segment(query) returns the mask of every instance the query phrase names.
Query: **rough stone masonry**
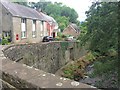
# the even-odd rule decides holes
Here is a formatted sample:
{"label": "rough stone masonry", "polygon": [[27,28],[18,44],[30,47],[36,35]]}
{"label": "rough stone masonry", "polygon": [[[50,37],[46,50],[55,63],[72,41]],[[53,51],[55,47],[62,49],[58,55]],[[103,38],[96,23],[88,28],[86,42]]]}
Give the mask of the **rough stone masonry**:
{"label": "rough stone masonry", "polygon": [[[64,43],[58,42],[51,42],[53,43],[35,44],[31,44],[15,45],[9,46],[3,50],[4,54],[2,54],[2,58],[0,64],[2,65],[0,68],[0,72],[2,72],[2,78],[0,78],[0,81],[2,81],[2,84],[4,88],[13,88],[16,90],[18,90],[22,88],[31,88],[39,90],[47,90],[47,88],[70,88],[73,90],[72,88],[74,88],[74,90],[79,90],[76,88],[86,88],[86,90],[90,90],[91,87],[91,90],[95,89],[96,90],[96,88],[92,86],[84,84],[58,76],[54,74],[51,74],[53,73],[62,66],[70,60],[76,60],[78,54],[82,55],[84,51],[83,49],[81,54],[78,52],[82,50],[78,49],[79,46],[74,42],[69,43],[63,42]],[[60,59],[59,64],[56,60]],[[59,57],[55,56],[57,55],[60,54],[60,56]],[[41,59],[42,57],[46,57],[46,59],[45,58]],[[55,64],[59,66],[58,67],[56,66],[55,65]],[[53,54],[53,53],[57,53],[58,54]],[[47,56],[48,56],[50,57],[48,59]],[[74,48],[75,46],[76,48],[76,49]],[[72,51],[70,50],[71,48],[72,50]],[[54,68],[57,67],[57,69]],[[47,72],[46,72],[44,71],[49,71]],[[48,72],[52,72],[50,73],[48,73]],[[35,56],[33,57],[30,56]],[[52,68],[50,69],[47,68]],[[73,51],[74,53],[72,53]],[[73,54],[75,53],[75,55]],[[50,56],[48,55],[52,55]],[[51,50],[53,51],[50,51]],[[42,66],[39,66],[40,65]]]}
{"label": "rough stone masonry", "polygon": [[85,54],[85,50],[81,49],[78,42],[49,42],[51,43],[46,43],[28,44],[18,45],[14,45],[5,49],[4,52],[5,56],[9,58],[10,60],[25,64],[39,69],[50,73],[54,73],[59,69],[72,60],[76,60],[81,57],[81,56]]}

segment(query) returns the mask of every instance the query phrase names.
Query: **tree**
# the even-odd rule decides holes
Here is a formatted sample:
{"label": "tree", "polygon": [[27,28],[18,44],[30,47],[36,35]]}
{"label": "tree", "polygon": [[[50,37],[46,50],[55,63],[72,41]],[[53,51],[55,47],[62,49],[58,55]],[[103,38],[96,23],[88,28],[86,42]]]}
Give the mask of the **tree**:
{"label": "tree", "polygon": [[27,0],[11,0],[11,2],[17,3],[25,6],[29,6],[27,4]]}
{"label": "tree", "polygon": [[47,5],[51,4],[51,2],[50,1],[46,2],[45,0],[40,0],[40,1],[36,3],[34,2],[31,3],[32,8],[40,9],[43,13],[44,12]]}
{"label": "tree", "polygon": [[69,22],[76,23],[77,23],[77,21],[78,15],[74,9],[71,9],[71,8],[64,5],[61,4],[63,3],[56,3],[52,4],[53,3],[49,4],[48,4],[45,9],[44,11],[49,15],[55,18],[55,19],[58,23],[61,30],[63,31],[63,29],[65,29],[69,23]]}
{"label": "tree", "polygon": [[[87,18],[86,20],[87,32],[82,38],[82,44],[89,46],[88,49],[97,59],[96,63],[95,61],[93,69],[94,68],[93,74],[94,72],[94,77],[98,77],[102,80],[98,82],[100,83],[100,85],[96,84],[99,85],[96,87],[101,88],[112,87],[116,88],[120,87],[120,83],[118,87],[118,78],[120,81],[120,76],[118,76],[118,56],[118,31],[119,27],[118,26],[119,19],[118,17],[119,15],[118,10],[119,12],[118,3],[116,2],[108,2],[110,3],[104,2],[94,2],[88,11],[86,12]],[[113,82],[114,80],[114,84],[111,85],[110,83]],[[99,76],[105,76],[104,78],[102,77],[102,78]],[[109,78],[113,78],[113,80],[111,79]],[[107,85],[109,86],[104,86]],[[112,76],[113,75],[115,76]],[[105,87],[102,87],[103,86]]]}
{"label": "tree", "polygon": [[64,16],[59,16],[55,18],[58,23],[59,27],[61,30],[61,32],[68,26],[69,22],[69,18],[68,18]]}
{"label": "tree", "polygon": [[71,9],[71,8],[64,5],[61,10],[61,16],[69,17],[70,18],[69,21],[73,23],[76,23],[77,21],[78,16],[77,12],[73,9]]}
{"label": "tree", "polygon": [[89,41],[90,43],[90,50],[94,51],[96,50],[100,52],[102,54],[106,53],[107,52],[111,49],[117,50],[117,47],[118,41],[117,39],[118,33],[117,34],[118,30],[117,24],[118,24],[117,14],[118,16],[117,11],[117,3],[104,3],[106,2],[101,3],[95,2],[97,3],[93,3],[89,10],[89,11],[86,12],[87,16],[87,26],[88,30],[86,35],[85,36],[84,41]]}
{"label": "tree", "polygon": [[82,41],[81,40],[83,39],[87,32],[87,22],[86,21],[78,23],[78,25],[80,29],[80,34],[78,38],[78,40]]}

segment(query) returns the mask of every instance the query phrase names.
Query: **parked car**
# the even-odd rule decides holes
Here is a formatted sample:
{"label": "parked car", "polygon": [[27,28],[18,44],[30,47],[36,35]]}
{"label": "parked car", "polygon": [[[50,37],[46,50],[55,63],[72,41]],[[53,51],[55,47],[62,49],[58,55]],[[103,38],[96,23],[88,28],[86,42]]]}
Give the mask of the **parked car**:
{"label": "parked car", "polygon": [[51,36],[47,36],[43,37],[43,38],[42,42],[46,42],[53,41],[55,39]]}

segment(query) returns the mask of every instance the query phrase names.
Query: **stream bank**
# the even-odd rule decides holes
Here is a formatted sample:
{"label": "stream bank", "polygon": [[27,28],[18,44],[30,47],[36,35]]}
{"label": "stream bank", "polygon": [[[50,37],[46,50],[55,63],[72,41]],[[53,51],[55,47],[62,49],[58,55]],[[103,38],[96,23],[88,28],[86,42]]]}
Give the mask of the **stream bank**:
{"label": "stream bank", "polygon": [[[110,57],[109,58],[103,57],[95,58],[95,57],[90,54],[92,53],[88,53],[87,55],[83,57],[76,61],[70,63],[59,70],[59,74],[57,71],[56,74],[61,76],[64,77],[77,81],[94,86],[98,88],[118,88],[118,74],[116,70],[117,69],[112,70],[113,66],[115,66],[115,63],[114,65],[113,60],[116,58]],[[103,68],[103,71],[100,72],[100,70],[102,70]],[[98,70],[97,73],[96,75],[96,70]],[[89,56],[89,61],[88,59]],[[106,60],[107,59],[109,60]]]}

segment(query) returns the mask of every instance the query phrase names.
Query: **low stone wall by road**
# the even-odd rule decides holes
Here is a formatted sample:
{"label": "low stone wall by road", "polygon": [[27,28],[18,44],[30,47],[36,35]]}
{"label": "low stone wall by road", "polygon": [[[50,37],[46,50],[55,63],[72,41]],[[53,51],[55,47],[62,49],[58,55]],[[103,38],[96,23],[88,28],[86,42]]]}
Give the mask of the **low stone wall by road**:
{"label": "low stone wall by road", "polygon": [[89,85],[84,84],[74,81],[70,80],[66,78],[60,77],[53,74],[48,73],[38,69],[28,66],[24,64],[22,64],[12,61],[8,59],[2,59],[2,63],[1,61],[0,64],[2,64],[1,69],[0,67],[0,72],[2,72],[2,78],[3,82],[7,82],[7,84],[3,83],[3,88],[10,88],[10,86],[15,89],[12,90],[18,90],[28,88],[34,90],[48,90],[48,88],[69,88],[69,90],[78,90],[78,88],[87,88],[84,90],[97,90],[97,89]]}

